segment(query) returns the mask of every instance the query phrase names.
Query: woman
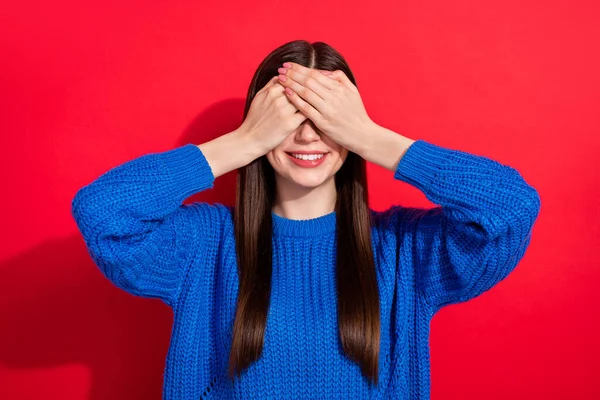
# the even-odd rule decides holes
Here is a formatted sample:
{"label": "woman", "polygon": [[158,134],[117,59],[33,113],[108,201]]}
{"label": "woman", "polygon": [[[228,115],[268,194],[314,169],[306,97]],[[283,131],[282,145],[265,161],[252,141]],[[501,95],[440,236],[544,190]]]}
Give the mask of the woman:
{"label": "woman", "polygon": [[[112,283],[134,295],[161,299],[174,310],[174,323],[164,376],[163,399],[368,398],[429,399],[429,321],[441,307],[474,298],[508,276],[525,253],[540,206],[539,194],[514,169],[490,159],[408,138],[376,124],[367,115],[349,67],[342,56],[324,42],[293,41],[277,48],[259,65],[249,89],[242,125],[236,130],[201,145],[189,144],[164,152],[147,154],[115,167],[79,190],[72,202],[73,214],[95,263]],[[394,172],[394,178],[414,185],[439,207],[424,209],[395,205],[382,212],[369,209],[365,159]],[[238,169],[236,207],[200,202],[181,204],[192,194],[212,188],[216,177]]]}

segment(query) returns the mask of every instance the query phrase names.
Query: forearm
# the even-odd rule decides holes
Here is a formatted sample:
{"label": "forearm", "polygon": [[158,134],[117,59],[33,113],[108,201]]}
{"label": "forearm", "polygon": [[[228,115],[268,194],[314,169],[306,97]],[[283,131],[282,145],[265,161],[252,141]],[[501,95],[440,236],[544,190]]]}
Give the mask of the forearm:
{"label": "forearm", "polygon": [[366,160],[385,168],[395,173],[399,162],[407,150],[415,141],[374,123],[365,135],[369,139],[362,146],[358,152],[360,156]]}
{"label": "forearm", "polygon": [[535,188],[528,184],[516,169],[487,157],[439,146],[422,139],[411,145],[410,151],[405,154],[394,177],[421,190],[430,202],[442,207],[425,208],[413,207],[398,207],[398,227],[403,226],[403,232],[411,232],[411,240],[408,248],[419,261],[417,271],[416,282],[426,301],[436,309],[444,305],[465,301],[489,289],[509,274],[521,259],[530,241],[533,225],[540,211],[540,197]]}
{"label": "forearm", "polygon": [[264,155],[256,142],[252,140],[251,136],[240,130],[235,130],[202,144],[197,145],[203,153],[211,168],[215,179],[220,176],[246,165],[250,163],[257,158]]}

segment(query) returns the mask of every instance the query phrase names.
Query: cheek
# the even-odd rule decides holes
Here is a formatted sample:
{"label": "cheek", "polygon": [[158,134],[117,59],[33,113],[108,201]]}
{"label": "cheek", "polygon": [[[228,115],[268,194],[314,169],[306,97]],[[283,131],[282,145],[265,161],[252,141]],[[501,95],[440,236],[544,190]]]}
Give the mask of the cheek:
{"label": "cheek", "polygon": [[267,160],[271,166],[272,168],[274,164],[273,156],[271,152],[270,152],[265,155],[265,156],[267,159]]}
{"label": "cheek", "polygon": [[285,159],[286,155],[282,152],[278,153],[273,151],[270,151],[270,152],[266,154],[266,156],[272,167],[276,167],[282,164],[286,161]]}
{"label": "cheek", "polygon": [[341,161],[343,163],[347,157],[349,151],[342,149],[339,154],[339,158]]}

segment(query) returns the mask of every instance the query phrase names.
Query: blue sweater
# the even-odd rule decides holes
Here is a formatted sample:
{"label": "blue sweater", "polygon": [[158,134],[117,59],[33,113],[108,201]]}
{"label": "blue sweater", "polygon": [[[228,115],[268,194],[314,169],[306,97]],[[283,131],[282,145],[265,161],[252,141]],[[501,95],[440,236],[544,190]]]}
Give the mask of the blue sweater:
{"label": "blue sweater", "polygon": [[273,214],[273,269],[271,298],[262,356],[232,384],[226,376],[238,288],[232,206],[199,202],[182,204],[190,195],[213,187],[214,176],[202,151],[192,143],[163,152],[146,154],[113,168],[79,190],[72,201],[72,213],[94,263],[114,285],[134,295],[160,299],[175,312],[171,340],[164,371],[163,399],[429,399],[430,391],[429,331],[431,318],[442,306],[463,302],[485,292],[508,275],[524,256],[541,203],[537,191],[525,182],[517,170],[485,157],[441,147],[419,139],[407,150],[393,176],[416,187],[438,206],[430,209],[394,205],[384,211],[372,211],[372,240],[380,296],[381,330],[378,386],[374,388],[362,374],[359,365],[349,360],[341,350],[338,334],[335,290],[336,212],[307,220],[292,220]]}

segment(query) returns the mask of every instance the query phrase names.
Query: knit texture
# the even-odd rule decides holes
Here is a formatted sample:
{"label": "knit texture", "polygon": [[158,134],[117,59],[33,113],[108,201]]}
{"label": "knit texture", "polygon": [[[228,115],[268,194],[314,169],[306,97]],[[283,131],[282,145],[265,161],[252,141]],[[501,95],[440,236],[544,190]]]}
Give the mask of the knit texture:
{"label": "knit texture", "polygon": [[397,204],[384,211],[372,211],[372,239],[380,298],[381,330],[378,386],[373,387],[361,373],[360,367],[344,355],[338,335],[335,278],[336,240],[336,212],[306,220],[292,220],[273,214],[273,261],[272,288],[263,351],[260,358],[232,383],[226,376],[238,288],[237,260],[231,206],[201,202],[182,204],[191,195],[213,187],[214,175],[202,151],[192,143],[163,152],[146,154],[113,168],[79,190],[72,201],[72,213],[93,261],[114,285],[134,295],[160,299],[174,311],[172,335],[164,371],[163,399],[430,399],[429,331],[431,318],[442,306],[463,302],[481,294],[505,278],[521,260],[530,242],[532,229],[541,205],[537,191],[525,182],[517,170],[488,158],[446,148],[419,139],[411,145],[400,161],[393,177],[416,186],[437,208],[408,207]]}

